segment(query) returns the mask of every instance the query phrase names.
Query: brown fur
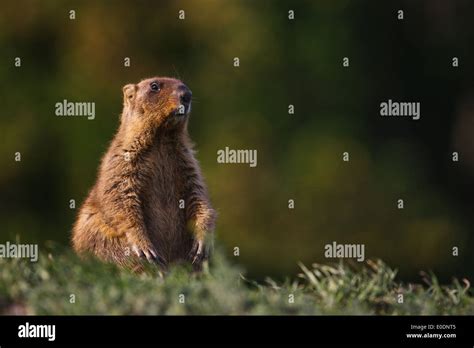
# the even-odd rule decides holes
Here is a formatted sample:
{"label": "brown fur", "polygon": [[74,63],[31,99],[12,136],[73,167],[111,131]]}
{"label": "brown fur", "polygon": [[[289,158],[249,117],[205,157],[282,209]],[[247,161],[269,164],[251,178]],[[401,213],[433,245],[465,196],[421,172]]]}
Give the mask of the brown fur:
{"label": "brown fur", "polygon": [[[150,78],[135,85],[131,84],[124,86],[124,105],[120,126],[101,163],[97,180],[80,210],[73,229],[72,242],[77,253],[91,252],[104,261],[114,262],[120,265],[135,267],[141,263],[140,258],[157,261],[164,266],[188,259],[199,269],[203,260],[207,258],[210,246],[208,235],[212,234],[215,223],[215,213],[210,204],[208,196],[187,130],[189,106],[184,115],[176,115],[177,111],[182,102],[180,91],[187,88],[178,80],[167,78]],[[150,89],[153,81],[163,87],[157,92]],[[181,198],[185,204],[184,210],[179,207]]]}

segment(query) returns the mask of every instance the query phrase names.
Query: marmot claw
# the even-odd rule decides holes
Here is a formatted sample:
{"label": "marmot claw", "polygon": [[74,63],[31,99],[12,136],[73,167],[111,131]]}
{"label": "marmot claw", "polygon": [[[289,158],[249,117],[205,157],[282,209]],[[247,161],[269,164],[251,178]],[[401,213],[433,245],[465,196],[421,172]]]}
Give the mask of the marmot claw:
{"label": "marmot claw", "polygon": [[194,241],[193,245],[189,254],[189,258],[192,260],[192,264],[198,264],[202,262],[203,260],[207,259],[207,252],[204,247],[204,242],[201,240],[197,240],[195,241]]}
{"label": "marmot claw", "polygon": [[153,247],[143,248],[139,248],[135,243],[132,247],[133,252],[140,258],[146,257],[146,258],[150,263],[154,263],[155,262],[160,264],[164,264],[164,260],[159,256],[158,255],[156,251]]}

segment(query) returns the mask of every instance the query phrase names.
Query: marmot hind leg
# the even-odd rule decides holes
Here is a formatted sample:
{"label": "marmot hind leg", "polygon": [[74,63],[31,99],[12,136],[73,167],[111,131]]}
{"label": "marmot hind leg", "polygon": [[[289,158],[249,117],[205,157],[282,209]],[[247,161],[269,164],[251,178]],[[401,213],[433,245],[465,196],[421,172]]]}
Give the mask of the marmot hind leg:
{"label": "marmot hind leg", "polygon": [[83,255],[89,253],[94,255],[103,261],[116,263],[122,266],[129,266],[135,258],[133,257],[129,247],[126,244],[126,240],[125,236],[114,236],[113,233],[107,233],[111,228],[102,221],[99,213],[90,211],[80,212],[79,219],[74,227],[72,241],[73,247],[76,252]]}

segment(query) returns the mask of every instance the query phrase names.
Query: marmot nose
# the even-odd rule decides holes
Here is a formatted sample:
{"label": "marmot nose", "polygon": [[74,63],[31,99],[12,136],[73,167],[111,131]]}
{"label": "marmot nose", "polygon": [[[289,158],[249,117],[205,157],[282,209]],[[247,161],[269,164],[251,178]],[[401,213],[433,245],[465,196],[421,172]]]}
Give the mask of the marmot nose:
{"label": "marmot nose", "polygon": [[180,96],[180,100],[183,105],[188,105],[191,101],[192,97],[192,93],[191,91],[186,85],[182,84],[178,87],[179,94]]}

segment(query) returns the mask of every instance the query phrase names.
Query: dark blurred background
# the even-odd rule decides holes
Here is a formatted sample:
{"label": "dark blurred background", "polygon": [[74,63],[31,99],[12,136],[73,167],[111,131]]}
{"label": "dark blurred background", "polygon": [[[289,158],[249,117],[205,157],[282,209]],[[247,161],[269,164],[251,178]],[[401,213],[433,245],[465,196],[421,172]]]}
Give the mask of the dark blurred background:
{"label": "dark blurred background", "polygon": [[[400,271],[405,279],[417,278],[419,269],[433,270],[443,278],[474,276],[472,221],[474,164],[474,99],[473,78],[474,2],[470,1],[200,1],[16,1],[2,4],[0,15],[0,132],[1,242],[19,237],[24,242],[58,241],[67,245],[77,210],[95,179],[98,163],[116,129],[122,106],[121,86],[156,74],[178,77],[191,87],[195,99],[189,127],[215,208],[219,211],[217,238],[233,260],[245,266],[251,276],[259,278],[267,275],[279,278],[296,274],[297,263],[328,262],[323,256],[325,243],[365,243],[367,258],[381,258]],[[379,117],[379,104],[387,100],[421,102],[421,120]],[[235,149],[258,149],[258,166],[217,164],[215,152],[228,146]],[[96,118],[55,116],[55,104],[63,100],[96,102]],[[22,57],[22,68],[14,67],[14,57]],[[342,57],[350,57],[350,68],[342,67]],[[405,200],[405,210],[397,210],[398,198]],[[460,162],[451,162],[453,151],[459,151]],[[240,258],[232,258],[233,247],[240,247]],[[342,152],[350,152],[350,162],[342,162]],[[233,68],[233,57],[240,57],[240,68]],[[14,152],[21,152],[22,162],[14,162]],[[404,10],[404,21],[397,20],[397,10]],[[288,20],[288,10],[295,10],[295,21]],[[452,67],[452,57],[459,57],[459,68]],[[288,104],[295,105],[295,115],[288,115]],[[295,199],[295,210],[288,209],[288,199]],[[452,246],[459,247],[459,257],[452,257]],[[76,20],[69,20],[69,10],[76,10]],[[131,57],[131,67],[124,67],[124,57]],[[76,209],[69,209],[69,199],[76,199]],[[185,10],[185,21],[177,18],[180,9]]]}

